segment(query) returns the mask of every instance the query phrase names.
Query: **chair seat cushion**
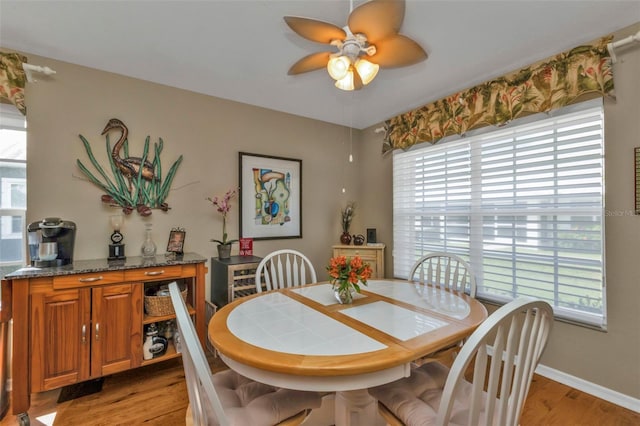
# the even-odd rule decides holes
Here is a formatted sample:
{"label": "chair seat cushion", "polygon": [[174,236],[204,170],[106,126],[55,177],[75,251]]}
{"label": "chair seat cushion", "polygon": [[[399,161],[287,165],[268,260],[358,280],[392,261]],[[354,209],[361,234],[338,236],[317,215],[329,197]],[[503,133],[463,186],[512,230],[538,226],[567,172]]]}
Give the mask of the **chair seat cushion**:
{"label": "chair seat cushion", "polygon": [[[432,362],[412,370],[410,377],[401,379],[391,383],[369,389],[369,393],[381,403],[407,426],[427,426],[436,425],[437,414],[442,396],[443,390],[449,371],[447,367],[438,362]],[[469,401],[471,390],[470,382],[463,381],[452,410],[449,425],[466,425],[467,423]]]}
{"label": "chair seat cushion", "polygon": [[[232,425],[270,426],[276,424],[309,408],[318,408],[321,404],[321,394],[314,392],[306,392],[282,389],[256,382],[238,374],[232,370],[225,370],[213,375],[214,385],[228,418]],[[208,418],[215,418],[213,415]]]}

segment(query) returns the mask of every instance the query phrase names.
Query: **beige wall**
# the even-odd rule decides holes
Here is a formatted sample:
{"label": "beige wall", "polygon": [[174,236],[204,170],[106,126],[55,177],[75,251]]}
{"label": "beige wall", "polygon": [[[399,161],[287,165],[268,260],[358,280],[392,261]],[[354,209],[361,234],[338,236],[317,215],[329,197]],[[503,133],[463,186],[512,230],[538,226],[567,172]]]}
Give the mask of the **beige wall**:
{"label": "beige wall", "polygon": [[[208,241],[212,238],[221,239],[221,219],[205,197],[223,194],[228,189],[238,185],[238,152],[245,152],[302,159],[303,181],[303,239],[254,241],[254,254],[261,256],[275,249],[290,247],[305,252],[315,265],[320,279],[327,279],[325,267],[331,254],[331,245],[340,242],[340,208],[357,194],[355,176],[359,163],[348,164],[349,136],[348,128],[237,103],[28,54],[30,63],[51,67],[57,71],[56,75],[28,85],[26,92],[28,110],[28,222],[55,215],[76,222],[78,229],[75,254],[76,259],[105,258],[108,254],[110,228],[108,216],[120,210],[103,206],[100,201],[101,191],[85,179],[75,162],[78,158],[87,166],[89,161],[78,134],[87,137],[101,165],[108,167],[104,137],[99,134],[110,117],[121,118],[129,129],[130,156],[140,156],[147,134],[154,143],[162,136],[165,148],[161,156],[165,170],[181,155],[185,157],[178,171],[168,200],[171,210],[167,213],[155,209],[149,218],[144,219],[134,212],[126,218],[123,230],[127,256],[139,256],[146,221],[153,222],[153,235],[160,254],[165,252],[170,228],[178,226],[186,228],[185,251],[198,253],[206,257],[217,256],[215,244]],[[238,206],[237,199],[228,221],[229,238],[238,238]],[[113,144],[117,135],[115,131],[111,138]],[[237,254],[237,243],[232,254]],[[355,145],[358,134],[354,132]]]}
{"label": "beige wall", "polygon": [[[221,223],[204,197],[223,193],[238,182],[238,151],[303,159],[303,238],[254,242],[255,255],[263,255],[278,248],[291,247],[303,251],[311,258],[321,279],[326,279],[325,266],[340,233],[339,212],[348,199],[358,202],[351,233],[364,233],[366,228],[377,228],[378,240],[387,244],[385,268],[389,277],[393,276],[392,241],[392,155],[381,156],[381,135],[374,132],[375,126],[360,132],[354,130],[354,164],[347,163],[349,132],[347,128],[219,99],[35,56],[29,55],[30,62],[57,70],[56,76],[28,85],[28,221],[54,215],[74,221],[78,224],[76,259],[105,258],[110,232],[108,217],[113,211],[100,204],[100,190],[83,179],[75,159],[88,160],[77,134],[84,134],[96,152],[104,153],[104,138],[99,134],[109,118],[118,117],[129,126],[131,155],[140,155],[145,136],[164,139],[163,164],[169,164],[181,154],[185,157],[168,200],[172,208],[168,214],[156,210],[150,218],[154,226],[154,239],[163,253],[171,226],[181,226],[187,229],[186,250],[208,257],[215,255],[215,246],[208,239],[220,237]],[[557,322],[542,361],[545,365],[636,398],[640,398],[640,269],[637,262],[640,249],[640,217],[629,215],[633,208],[633,146],[640,146],[640,90],[638,78],[640,68],[640,49],[631,47],[620,51],[620,61],[614,66],[617,100],[607,99],[605,103],[606,165],[606,208],[611,213],[606,220],[608,329],[606,333]],[[134,213],[126,221],[123,230],[128,255],[137,255],[143,238],[143,219]],[[237,236],[237,205],[231,215],[229,230],[231,238]],[[637,32],[640,24],[619,34],[618,38]]]}
{"label": "beige wall", "polygon": [[[640,397],[640,216],[633,215],[634,203],[634,191],[633,148],[640,146],[640,50],[637,45],[618,49],[618,61],[614,66],[616,99],[605,98],[605,146],[606,230],[606,271],[608,330],[603,332],[556,321],[550,340],[541,362],[547,366],[635,398]],[[382,235],[387,244],[387,275],[392,277],[392,174],[391,155],[386,158],[380,156],[380,136],[374,133],[375,125],[362,133],[363,162],[368,166],[358,171],[362,182],[377,190],[364,192],[360,203],[366,210],[371,223],[383,229]],[[640,23],[615,33],[615,41],[640,31]]]}

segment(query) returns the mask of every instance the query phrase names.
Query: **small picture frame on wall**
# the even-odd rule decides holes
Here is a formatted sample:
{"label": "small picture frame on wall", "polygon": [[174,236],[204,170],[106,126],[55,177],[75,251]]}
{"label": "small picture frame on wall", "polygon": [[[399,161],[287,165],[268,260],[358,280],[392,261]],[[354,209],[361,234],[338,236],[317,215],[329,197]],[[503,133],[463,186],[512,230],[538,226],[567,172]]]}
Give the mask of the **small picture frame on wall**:
{"label": "small picture frame on wall", "polygon": [[168,253],[174,253],[178,255],[183,254],[184,243],[186,235],[186,231],[182,228],[173,228],[170,232],[170,234],[166,251]]}
{"label": "small picture frame on wall", "polygon": [[241,238],[250,238],[257,240],[296,238],[302,238],[302,160],[297,159],[239,152],[240,213],[239,228]]}

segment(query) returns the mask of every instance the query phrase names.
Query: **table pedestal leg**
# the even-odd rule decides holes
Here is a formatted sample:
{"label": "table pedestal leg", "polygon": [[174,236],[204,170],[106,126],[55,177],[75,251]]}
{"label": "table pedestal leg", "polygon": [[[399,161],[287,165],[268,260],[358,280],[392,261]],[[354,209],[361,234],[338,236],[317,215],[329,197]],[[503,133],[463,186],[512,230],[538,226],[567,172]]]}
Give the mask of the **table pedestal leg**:
{"label": "table pedestal leg", "polygon": [[379,417],[377,413],[377,400],[371,397],[366,389],[361,390],[341,391],[336,393],[335,402],[335,426],[357,426],[366,425],[371,426],[379,424]]}

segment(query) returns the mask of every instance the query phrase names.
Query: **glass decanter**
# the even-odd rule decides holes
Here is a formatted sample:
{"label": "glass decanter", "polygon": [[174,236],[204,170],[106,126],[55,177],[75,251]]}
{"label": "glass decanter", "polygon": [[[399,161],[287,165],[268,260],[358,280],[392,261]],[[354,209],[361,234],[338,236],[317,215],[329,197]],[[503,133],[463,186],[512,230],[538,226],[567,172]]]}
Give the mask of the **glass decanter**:
{"label": "glass decanter", "polygon": [[145,226],[145,239],[141,248],[141,253],[143,258],[151,258],[155,257],[157,249],[156,245],[152,238],[152,224],[148,222]]}

